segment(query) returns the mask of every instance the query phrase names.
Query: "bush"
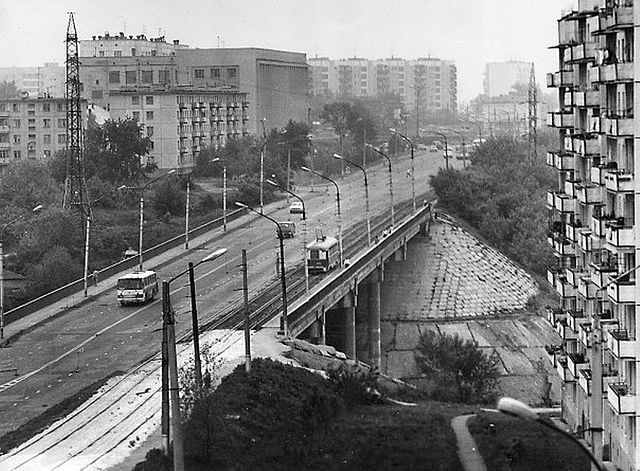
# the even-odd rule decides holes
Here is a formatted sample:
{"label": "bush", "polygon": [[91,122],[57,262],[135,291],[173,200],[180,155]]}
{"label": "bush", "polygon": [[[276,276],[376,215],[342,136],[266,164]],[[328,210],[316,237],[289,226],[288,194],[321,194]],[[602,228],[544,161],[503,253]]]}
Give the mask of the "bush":
{"label": "bush", "polygon": [[376,401],[377,397],[376,392],[377,374],[371,370],[365,370],[356,366],[348,366],[343,364],[338,368],[328,371],[329,379],[337,395],[342,398],[346,407],[350,409],[358,405],[366,404],[370,404]]}

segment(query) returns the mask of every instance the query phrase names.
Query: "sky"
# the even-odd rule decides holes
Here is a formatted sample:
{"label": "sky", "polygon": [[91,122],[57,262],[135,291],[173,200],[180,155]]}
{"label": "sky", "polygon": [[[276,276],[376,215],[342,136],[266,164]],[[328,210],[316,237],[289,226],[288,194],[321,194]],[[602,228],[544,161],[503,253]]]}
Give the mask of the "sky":
{"label": "sky", "polygon": [[513,60],[531,61],[535,63],[537,80],[542,87],[546,87],[545,74],[557,70],[557,50],[547,48],[557,42],[557,20],[572,3],[568,0],[446,0],[189,0],[0,0],[0,67],[25,67],[42,65],[46,62],[65,63],[65,37],[69,11],[74,12],[79,39],[90,39],[92,35],[115,34],[121,31],[128,35],[146,34],[148,38],[164,35],[169,42],[176,38],[192,47],[260,47],[307,53],[307,57],[347,58],[355,56],[370,59],[397,57],[412,59],[429,56],[455,61],[458,71],[458,102],[463,103],[481,93],[485,63]]}

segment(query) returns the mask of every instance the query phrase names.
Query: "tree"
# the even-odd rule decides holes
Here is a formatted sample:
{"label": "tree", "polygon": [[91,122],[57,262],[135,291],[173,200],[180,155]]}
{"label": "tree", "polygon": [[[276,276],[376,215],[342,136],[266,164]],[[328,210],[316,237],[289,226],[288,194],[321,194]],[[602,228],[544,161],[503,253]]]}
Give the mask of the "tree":
{"label": "tree", "polygon": [[495,387],[500,376],[500,371],[497,364],[477,347],[475,343],[469,340],[464,341],[458,335],[452,336],[433,331],[428,329],[420,337],[415,353],[416,364],[420,372],[429,376],[435,381],[435,388],[434,393],[437,398],[444,399],[454,394],[459,402],[469,403],[474,402],[488,402],[494,399],[493,395]]}
{"label": "tree", "polygon": [[9,82],[7,81],[2,81],[0,84],[0,99],[4,99],[4,100],[8,99],[19,98],[20,96],[20,92],[17,88],[14,81]]}
{"label": "tree", "polygon": [[45,253],[42,258],[42,262],[35,265],[30,266],[27,271],[27,277],[30,286],[29,288],[30,292],[36,295],[45,293],[71,282],[81,277],[83,268],[80,258],[72,256],[66,248],[59,246],[54,246]]}
{"label": "tree", "polygon": [[353,111],[353,105],[348,102],[335,102],[324,105],[320,117],[323,123],[331,125],[334,129],[335,134],[339,137],[341,151],[343,149],[344,139],[350,129],[349,125]]}
{"label": "tree", "polygon": [[46,165],[36,161],[27,160],[13,163],[4,169],[0,183],[0,210],[12,207],[29,210],[39,204],[48,205],[62,200],[62,189],[50,175]]}
{"label": "tree", "polygon": [[305,160],[311,148],[310,133],[310,127],[305,123],[289,120],[282,131],[272,129],[268,137],[267,144],[270,153],[277,155],[283,167],[286,168],[290,151],[290,157],[291,169],[295,170],[306,164]]}
{"label": "tree", "polygon": [[118,119],[116,120],[108,120],[102,125],[98,125],[90,119],[86,133],[85,158],[85,176],[90,177],[95,175],[114,184],[119,183],[134,184],[143,179],[147,173],[156,169],[155,164],[142,164],[142,158],[149,153],[151,146],[151,139],[142,136],[142,125],[132,118]]}

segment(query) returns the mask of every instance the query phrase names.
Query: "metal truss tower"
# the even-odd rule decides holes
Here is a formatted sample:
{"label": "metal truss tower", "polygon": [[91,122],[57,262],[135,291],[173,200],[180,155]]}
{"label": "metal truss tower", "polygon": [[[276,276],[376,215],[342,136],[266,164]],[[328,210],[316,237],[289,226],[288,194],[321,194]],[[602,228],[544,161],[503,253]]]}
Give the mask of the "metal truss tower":
{"label": "metal truss tower", "polygon": [[532,62],[531,69],[528,93],[528,153],[530,162],[535,162],[537,159],[537,88],[536,84],[534,64]]}
{"label": "metal truss tower", "polygon": [[68,208],[73,205],[81,209],[84,221],[90,212],[88,196],[84,173],[84,164],[82,140],[82,116],[80,83],[78,45],[78,38],[73,13],[70,11],[66,37],[66,128],[67,172],[63,204],[63,208]]}

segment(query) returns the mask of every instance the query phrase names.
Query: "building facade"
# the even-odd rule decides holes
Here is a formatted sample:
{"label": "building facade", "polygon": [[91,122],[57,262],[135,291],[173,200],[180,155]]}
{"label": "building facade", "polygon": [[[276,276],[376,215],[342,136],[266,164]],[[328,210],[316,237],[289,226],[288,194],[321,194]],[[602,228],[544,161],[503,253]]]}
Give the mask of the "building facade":
{"label": "building facade", "polygon": [[533,63],[520,61],[507,61],[505,62],[495,62],[485,64],[484,83],[483,81],[484,91],[484,95],[491,97],[496,97],[502,95],[507,95],[512,92],[515,84],[522,84],[528,86]]}
{"label": "building facade", "polygon": [[421,58],[413,60],[406,60],[399,58],[372,60],[357,58],[335,60],[315,57],[309,59],[309,87],[312,94],[329,98],[334,97],[363,97],[394,93],[400,96],[407,110],[415,110],[417,104],[422,113],[449,111],[454,112],[457,108],[457,71],[454,62],[433,58]]}
{"label": "building facade", "polygon": [[160,168],[186,168],[194,166],[196,157],[203,147],[224,145],[228,139],[248,135],[248,107],[247,94],[233,90],[204,87],[130,87],[111,91],[107,104],[112,118],[135,118],[141,123],[144,135],[152,141],[152,147],[147,157],[148,163],[155,163]]}
{"label": "building facade", "polygon": [[[43,67],[24,67],[20,68],[10,67],[6,67],[0,68],[0,81],[14,82],[18,90],[22,92],[26,92],[30,98],[47,97],[63,98],[65,95],[65,67],[54,62],[50,63],[45,63]],[[1,100],[8,97],[0,97]]]}
{"label": "building facade", "polygon": [[640,95],[635,77],[640,77],[637,40],[634,30],[640,23],[640,5],[637,0],[579,0],[577,10],[565,12],[558,22],[558,70],[547,75],[547,84],[558,91],[558,110],[548,113],[547,124],[558,130],[557,148],[547,154],[547,163],[558,171],[558,189],[547,194],[550,220],[548,242],[554,249],[558,264],[548,270],[547,278],[562,298],[562,308],[549,312],[549,320],[563,339],[561,345],[549,350],[554,365],[562,380],[563,415],[573,430],[582,434],[597,458],[617,469],[640,470],[640,441],[638,436],[640,411],[640,342],[640,284],[637,271],[640,258],[640,184],[634,176],[640,174],[640,158],[636,141],[640,133],[640,120],[635,119],[634,109]]}
{"label": "building facade", "polygon": [[[6,165],[17,160],[32,159],[48,159],[57,151],[66,148],[67,137],[66,120],[66,101],[62,98],[27,98],[24,99],[0,100],[0,165]],[[86,110],[86,101],[82,101],[82,108]]]}

